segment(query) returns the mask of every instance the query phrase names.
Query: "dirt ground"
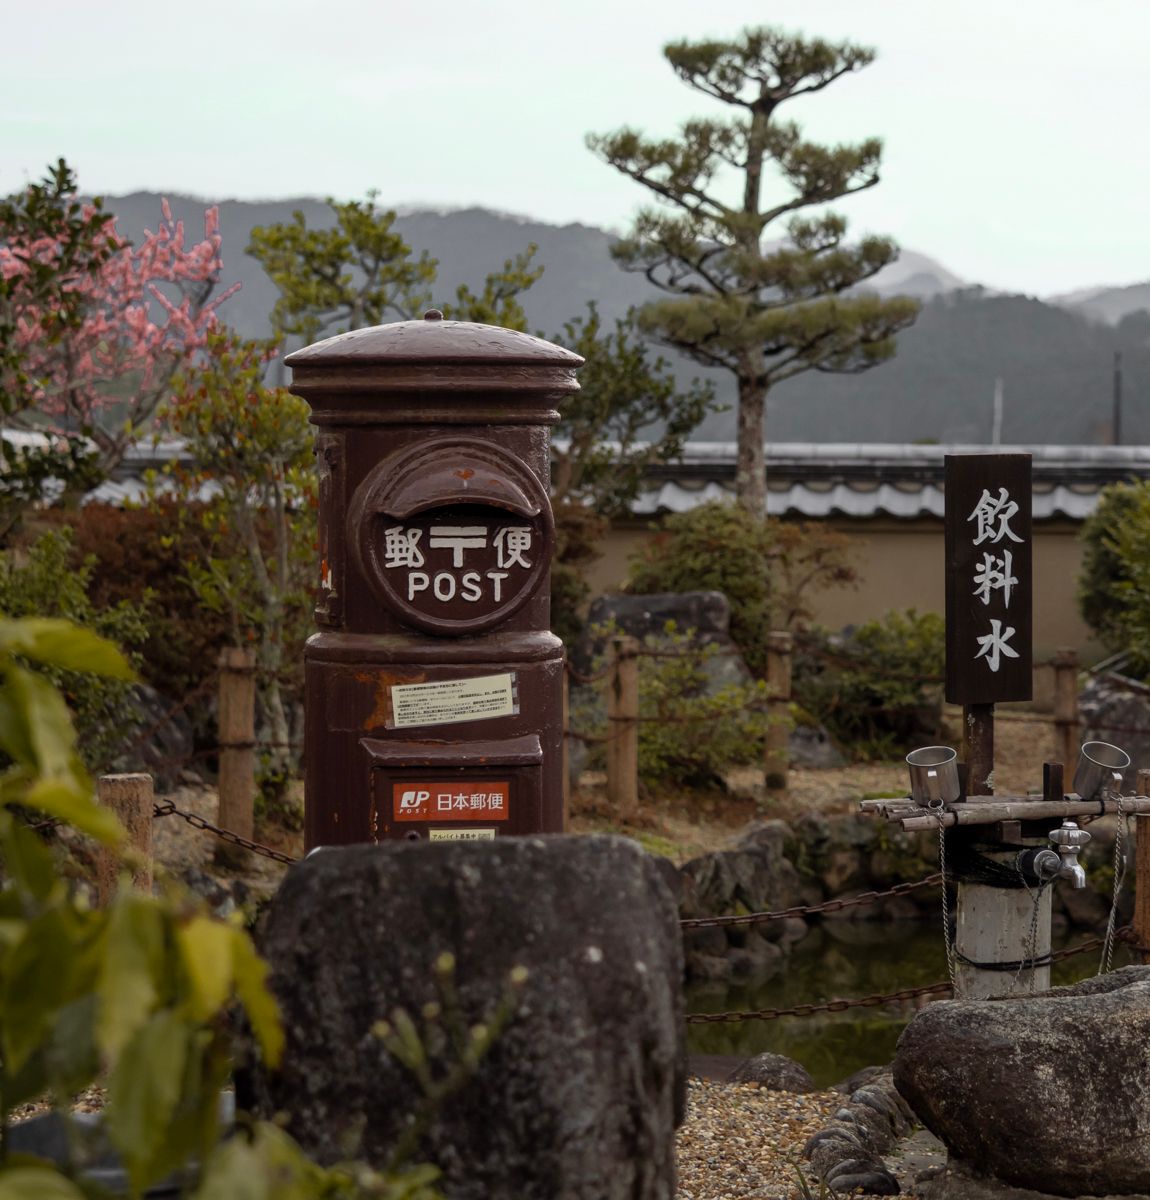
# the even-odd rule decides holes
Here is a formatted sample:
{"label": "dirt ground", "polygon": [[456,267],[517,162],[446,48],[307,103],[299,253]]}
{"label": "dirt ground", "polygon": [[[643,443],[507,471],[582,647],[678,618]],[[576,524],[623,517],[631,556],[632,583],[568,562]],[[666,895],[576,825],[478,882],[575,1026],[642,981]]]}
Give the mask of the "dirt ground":
{"label": "dirt ground", "polygon": [[[752,821],[769,818],[791,819],[808,810],[835,813],[853,812],[860,798],[905,794],[906,770],[901,761],[857,763],[834,769],[792,769],[786,797],[767,797],[762,770],[744,769],[730,774],[727,791],[689,792],[665,788],[642,795],[639,812],[624,820],[608,804],[604,774],[586,772],[569,805],[569,827],[574,832],[614,832],[634,837],[649,850],[679,862],[729,844]],[[174,815],[154,823],[156,861],[176,870],[197,869],[211,875],[239,875],[256,895],[273,892],[285,869],[278,863],[253,855],[230,868],[216,859],[219,842],[210,834],[193,828]],[[999,712],[996,730],[996,791],[1020,794],[1040,788],[1043,760],[1053,753],[1053,724],[1037,713]],[[215,822],[219,799],[211,786],[188,784],[170,795],[178,807]],[[270,823],[256,829],[256,840],[297,857],[303,854],[303,836]],[[960,712],[948,713],[948,745],[960,746]]]}
{"label": "dirt ground", "polygon": [[[736,770],[727,779],[728,791],[699,794],[662,789],[641,796],[640,811],[631,820],[622,820],[611,809],[606,798],[606,779],[602,773],[585,773],[570,803],[570,826],[573,832],[611,832],[632,835],[650,850],[679,862],[728,845],[750,821],[772,818],[792,819],[807,810],[836,813],[854,812],[859,799],[905,795],[907,784],[905,764],[901,762],[855,763],[839,768],[819,769],[792,768],[786,797],[767,797],[762,770],[752,768]],[[1006,709],[996,713],[996,792],[1019,795],[1040,790],[1043,762],[1054,753],[1054,726],[1046,715],[1019,709]],[[946,710],[947,745],[961,746],[961,710]]]}

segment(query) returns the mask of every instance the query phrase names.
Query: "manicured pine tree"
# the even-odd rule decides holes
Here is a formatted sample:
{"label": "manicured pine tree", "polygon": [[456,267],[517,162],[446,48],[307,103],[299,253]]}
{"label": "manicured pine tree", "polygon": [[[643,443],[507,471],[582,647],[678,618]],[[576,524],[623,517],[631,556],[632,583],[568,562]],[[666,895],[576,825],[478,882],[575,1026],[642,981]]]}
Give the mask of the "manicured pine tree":
{"label": "manicured pine tree", "polygon": [[[776,384],[807,370],[855,374],[893,356],[896,333],[914,322],[919,305],[908,297],[884,298],[854,289],[897,258],[898,248],[889,238],[870,236],[848,246],[845,220],[822,206],[873,186],[879,181],[880,140],[828,147],[805,140],[798,126],[778,117],[783,102],[821,89],[874,61],[871,49],[751,28],[732,41],[672,42],[663,51],[673,70],[686,84],[736,110],[730,118],[687,121],[677,138],[656,140],[630,129],[587,138],[591,150],[651,191],[665,207],[641,211],[629,236],[616,243],[612,252],[625,269],[642,273],[670,297],[647,304],[640,312],[640,328],[657,342],[681,350],[698,363],[732,371],[738,387],[736,491],[740,504],[757,514],[766,514],[765,427],[767,395]],[[770,240],[774,230],[785,221],[786,240]]]}

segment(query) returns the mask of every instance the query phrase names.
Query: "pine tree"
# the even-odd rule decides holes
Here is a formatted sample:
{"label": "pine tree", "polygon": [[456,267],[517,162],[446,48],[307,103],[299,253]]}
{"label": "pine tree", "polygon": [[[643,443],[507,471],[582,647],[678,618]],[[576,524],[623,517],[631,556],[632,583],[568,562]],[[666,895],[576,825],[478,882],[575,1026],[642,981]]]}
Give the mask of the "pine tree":
{"label": "pine tree", "polygon": [[[707,366],[731,370],[738,383],[737,493],[740,504],[760,515],[766,512],[765,425],[767,395],[775,385],[805,370],[855,374],[893,356],[896,333],[914,321],[919,305],[909,298],[886,299],[854,288],[897,258],[897,247],[889,238],[868,236],[852,246],[845,243],[846,221],[821,206],[877,184],[881,141],[827,147],[804,140],[798,125],[778,119],[778,108],[789,99],[818,91],[873,61],[874,51],[847,43],[833,44],[764,28],[747,30],[735,41],[674,42],[663,49],[670,66],[686,84],[737,110],[728,120],[688,120],[677,139],[652,140],[631,129],[588,137],[588,146],[612,166],[650,190],[665,207],[641,211],[630,234],[612,248],[623,268],[641,273],[669,296],[643,307],[639,322],[645,334]],[[786,240],[767,241],[769,226],[786,219]],[[741,186],[732,193],[720,185],[732,173]],[[782,188],[771,187],[767,169],[772,168]]]}

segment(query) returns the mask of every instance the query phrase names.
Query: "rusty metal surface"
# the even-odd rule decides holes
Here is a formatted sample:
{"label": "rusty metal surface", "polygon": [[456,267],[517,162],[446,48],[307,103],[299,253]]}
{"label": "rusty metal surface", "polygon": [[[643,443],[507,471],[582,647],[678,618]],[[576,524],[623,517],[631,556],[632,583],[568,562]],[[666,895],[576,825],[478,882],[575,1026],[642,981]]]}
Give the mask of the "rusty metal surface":
{"label": "rusty metal surface", "polygon": [[[319,632],[306,645],[305,836],[307,847],[401,837],[488,837],[562,830],[562,643],[548,631],[554,527],[549,498],[550,434],[556,396],[574,389],[579,356],[522,333],[443,319],[431,312],[427,319],[356,331],[292,354],[293,390],[307,399],[320,432]],[[510,761],[502,747],[532,737],[539,748],[539,762]]]}
{"label": "rusty metal surface", "polygon": [[559,365],[573,369],[585,361],[578,354],[527,333],[484,324],[446,320],[433,308],[420,320],[397,322],[343,333],[313,344],[289,355],[285,362],[295,370],[309,366],[420,363],[434,368],[447,364],[468,363],[501,370],[511,365]]}

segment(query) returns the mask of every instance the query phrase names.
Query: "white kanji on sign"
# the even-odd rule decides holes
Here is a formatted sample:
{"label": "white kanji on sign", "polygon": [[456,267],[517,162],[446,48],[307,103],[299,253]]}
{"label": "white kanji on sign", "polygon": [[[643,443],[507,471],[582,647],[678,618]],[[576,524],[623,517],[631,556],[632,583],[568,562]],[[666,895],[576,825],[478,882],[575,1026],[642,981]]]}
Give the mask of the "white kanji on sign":
{"label": "white kanji on sign", "polygon": [[1017,543],[1022,543],[1023,539],[1015,535],[1009,525],[1009,521],[1018,511],[1018,504],[1011,500],[1007,488],[999,488],[998,498],[992,497],[988,489],[983,489],[982,496],[966,521],[977,521],[977,535],[973,540],[973,545],[978,545],[987,539],[996,544],[1000,542],[1004,536]]}
{"label": "white kanji on sign", "polygon": [[982,564],[978,564],[974,578],[975,588],[973,592],[985,605],[989,605],[992,591],[1001,590],[1004,604],[1009,607],[1012,586],[1018,584],[1018,579],[1012,573],[1012,553],[1008,550],[1004,550],[1001,558],[984,551]]}
{"label": "white kanji on sign", "polygon": [[495,533],[494,544],[497,551],[499,568],[507,568],[516,565],[528,568],[532,565],[523,555],[532,548],[532,532],[530,527],[518,526],[504,526]]}
{"label": "white kanji on sign", "polygon": [[487,544],[487,529],[483,526],[431,526],[429,544],[430,548],[447,548],[453,551],[453,568],[461,568],[464,564],[463,554],[465,549],[485,549]]}
{"label": "white kanji on sign", "polygon": [[1008,645],[1009,638],[1015,633],[1015,627],[1008,627],[1002,632],[1002,623],[997,619],[990,619],[991,633],[976,639],[980,647],[975,656],[975,660],[985,657],[991,672],[998,672],[1000,664],[1000,654],[1012,658],[1019,658],[1019,653]]}
{"label": "white kanji on sign", "polygon": [[414,568],[423,566],[425,560],[417,545],[422,537],[422,531],[417,529],[406,529],[400,525],[384,530],[385,568],[405,567]]}

